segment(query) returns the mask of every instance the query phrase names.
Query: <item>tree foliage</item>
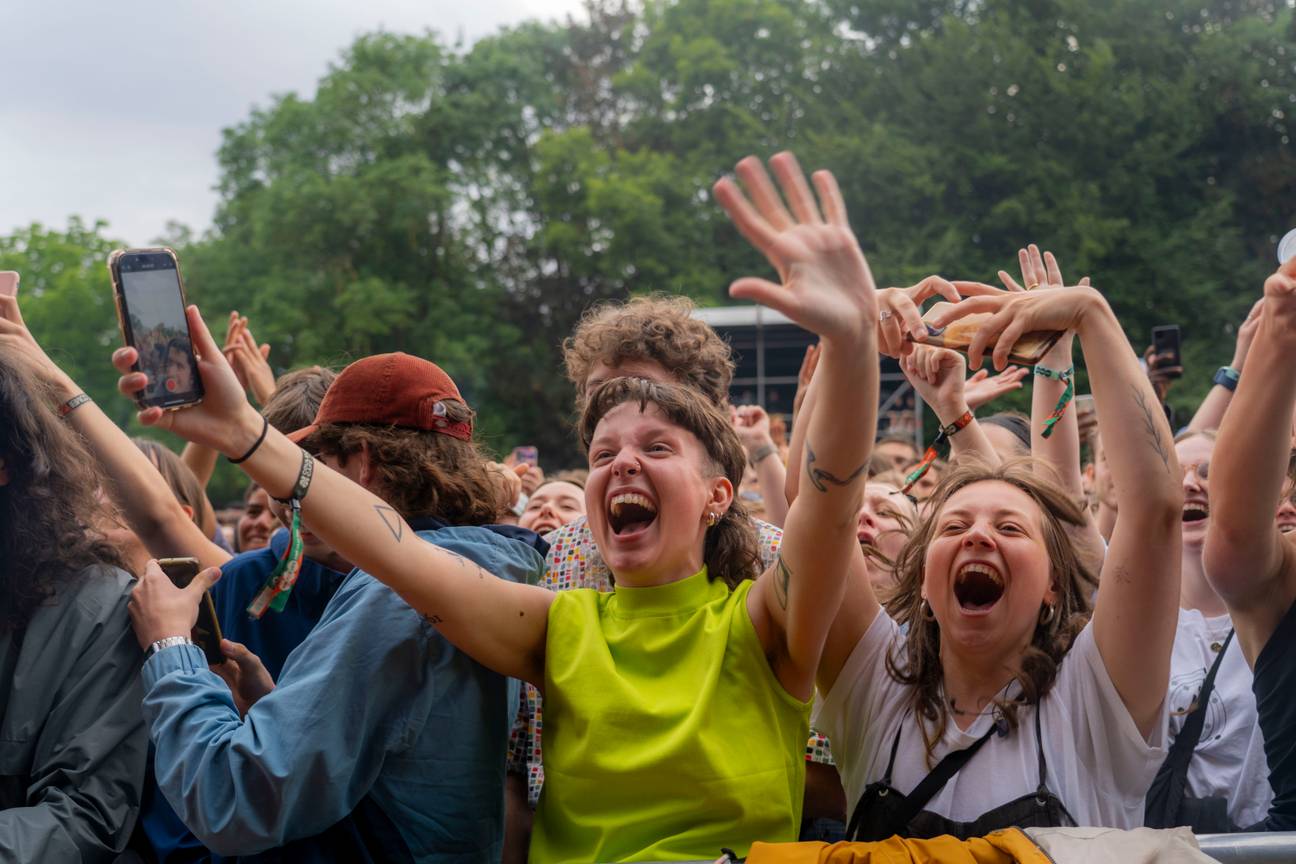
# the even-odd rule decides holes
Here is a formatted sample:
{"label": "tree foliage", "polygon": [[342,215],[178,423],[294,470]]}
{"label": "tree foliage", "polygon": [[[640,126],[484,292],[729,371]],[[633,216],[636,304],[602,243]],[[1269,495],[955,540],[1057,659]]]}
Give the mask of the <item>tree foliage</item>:
{"label": "tree foliage", "polygon": [[[876,275],[887,284],[905,284],[931,272],[990,281],[998,268],[1013,270],[1016,248],[1032,239],[1058,252],[1068,276],[1088,275],[1110,297],[1138,346],[1155,323],[1181,324],[1188,375],[1173,397],[1186,409],[1205,393],[1213,367],[1229,359],[1234,331],[1273,265],[1274,242],[1291,224],[1296,176],[1288,114],[1296,109],[1296,30],[1288,3],[1253,0],[774,0],[599,0],[579,20],[506,29],[465,49],[435,36],[361,36],[323,76],[313,97],[279,96],[225,133],[219,157],[221,199],[211,232],[199,238],[177,233],[191,293],[216,320],[233,307],[249,314],[278,366],[343,362],[372,352],[404,350],[437,360],[459,381],[493,444],[535,443],[552,466],[576,461],[568,420],[572,395],[560,370],[560,344],[589,303],[646,291],[686,292],[705,304],[723,302],[730,278],[765,268],[709,200],[708,187],[742,155],[792,147],[806,164],[835,171]],[[98,353],[114,333],[101,262],[109,244],[75,221],[65,235],[36,228],[3,240],[0,258],[38,282],[32,316],[58,333],[76,333],[74,368],[99,388],[109,379]]]}

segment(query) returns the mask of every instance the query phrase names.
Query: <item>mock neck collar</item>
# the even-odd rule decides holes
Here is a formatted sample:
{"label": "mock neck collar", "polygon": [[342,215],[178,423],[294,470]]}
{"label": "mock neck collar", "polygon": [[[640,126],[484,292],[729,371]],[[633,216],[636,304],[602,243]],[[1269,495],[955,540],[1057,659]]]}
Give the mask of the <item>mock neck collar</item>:
{"label": "mock neck collar", "polygon": [[619,614],[629,617],[645,617],[683,612],[700,607],[728,593],[728,589],[722,582],[709,580],[705,564],[698,572],[684,579],[658,586],[642,587],[629,587],[619,584],[615,587],[612,605]]}

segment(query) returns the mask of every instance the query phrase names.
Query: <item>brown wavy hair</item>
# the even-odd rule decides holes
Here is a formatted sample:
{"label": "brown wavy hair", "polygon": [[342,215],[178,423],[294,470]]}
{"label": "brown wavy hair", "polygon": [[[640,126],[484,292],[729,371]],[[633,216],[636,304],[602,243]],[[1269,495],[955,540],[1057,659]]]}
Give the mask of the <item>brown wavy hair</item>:
{"label": "brown wavy hair", "polygon": [[132,442],[144,453],[166,482],[173,494],[180,503],[188,506],[192,513],[191,519],[207,537],[214,537],[217,525],[214,510],[206,494],[202,483],[180,456],[159,442],[144,437],[135,437]]}
{"label": "brown wavy hair", "polygon": [[[483,525],[497,522],[502,512],[500,486],[477,444],[433,431],[354,423],[321,424],[301,445],[313,452],[337,457],[343,464],[363,448],[368,448],[375,477],[375,492],[405,518],[435,517],[455,525]],[[444,399],[448,420],[453,423],[473,420],[474,412],[464,403]]]}
{"label": "brown wavy hair", "polygon": [[72,582],[88,567],[105,565],[126,569],[119,553],[98,534],[98,527],[112,520],[98,493],[103,484],[97,463],[78,436],[48,408],[59,400],[52,390],[40,382],[20,356],[0,348],[0,453],[9,481],[0,488],[0,630],[12,632],[25,629],[37,607],[52,600],[62,587]]}
{"label": "brown wavy hair", "polygon": [[693,317],[695,306],[689,298],[677,296],[648,296],[634,298],[624,303],[604,303],[588,309],[569,338],[562,345],[567,374],[576,389],[577,407],[582,408],[586,396],[586,382],[593,366],[601,361],[613,367],[632,361],[654,361],[672,374],[679,383],[701,392],[715,406],[727,405],[729,388],[735,369],[730,346],[707,324]]}
{"label": "brown wavy hair", "polygon": [[887,604],[887,611],[897,622],[910,626],[902,649],[887,656],[887,670],[894,680],[910,687],[911,708],[919,716],[929,763],[933,749],[945,731],[951,711],[943,695],[944,672],[940,657],[940,629],[937,621],[924,611],[923,589],[926,550],[934,538],[937,520],[951,495],[972,484],[990,480],[1006,482],[1028,495],[1040,509],[1045,545],[1052,568],[1052,580],[1058,599],[1054,613],[1046,623],[1042,612],[1016,678],[1021,692],[1012,699],[996,699],[995,708],[1015,730],[1018,723],[1018,708],[1039,703],[1053,685],[1061,662],[1092,612],[1089,599],[1098,585],[1094,574],[1085,567],[1067,532],[1068,526],[1079,527],[1085,523],[1084,514],[1066,492],[1048,478],[1049,466],[1029,458],[1009,460],[996,467],[965,457],[947,473],[927,503],[926,513],[900,554],[895,566],[897,587]]}
{"label": "brown wavy hair", "polygon": [[[609,411],[621,404],[637,402],[642,413],[650,403],[656,406],[669,421],[693,434],[707,451],[715,476],[725,476],[737,491],[740,485],[746,463],[746,454],[728,416],[696,391],[686,386],[659,383],[640,378],[621,377],[605,382],[589,396],[579,423],[581,440],[587,452],[598,424]],[[708,578],[721,580],[732,589],[744,580],[757,578],[762,567],[756,526],[736,495],[730,506],[717,523],[706,530],[704,560],[708,570]]]}

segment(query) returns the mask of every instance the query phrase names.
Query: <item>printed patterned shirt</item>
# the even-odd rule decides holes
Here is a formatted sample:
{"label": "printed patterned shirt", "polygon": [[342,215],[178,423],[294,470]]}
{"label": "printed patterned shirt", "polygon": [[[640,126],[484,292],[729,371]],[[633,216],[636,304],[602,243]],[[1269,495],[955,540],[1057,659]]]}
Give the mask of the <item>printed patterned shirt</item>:
{"label": "printed patterned shirt", "polygon": [[[546,535],[549,548],[545,573],[539,584],[553,591],[563,591],[578,588],[593,588],[604,593],[613,589],[611,573],[601,558],[585,519],[582,517]],[[508,769],[510,773],[523,775],[527,778],[529,803],[534,809],[543,786],[542,735],[543,722],[542,699],[536,687],[526,683],[510,738]],[[759,535],[759,549],[763,564],[768,567],[776,559],[783,532],[776,526],[757,520]],[[827,738],[812,729],[806,752],[806,761],[834,765]]]}

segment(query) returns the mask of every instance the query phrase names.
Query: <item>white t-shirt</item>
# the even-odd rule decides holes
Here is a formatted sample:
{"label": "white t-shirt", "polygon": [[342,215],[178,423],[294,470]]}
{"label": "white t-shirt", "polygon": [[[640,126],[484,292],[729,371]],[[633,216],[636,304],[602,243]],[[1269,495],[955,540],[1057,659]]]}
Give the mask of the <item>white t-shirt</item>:
{"label": "white t-shirt", "polygon": [[[1265,817],[1273,797],[1268,778],[1268,769],[1252,686],[1253,676],[1235,636],[1222,660],[1209,702],[1200,739],[1186,774],[1190,793],[1196,797],[1227,797],[1229,818],[1240,827],[1249,827]],[[1168,697],[1170,741],[1177,736],[1232,625],[1228,615],[1207,619],[1198,610],[1180,609],[1173,653]]]}
{"label": "white t-shirt", "polygon": [[[1151,742],[1143,738],[1121,700],[1099,654],[1090,625],[1085,627],[1060,665],[1056,681],[1039,707],[1048,786],[1080,826],[1130,829],[1142,826],[1146,793],[1165,755],[1165,717],[1155,724]],[[852,813],[866,785],[883,779],[897,731],[904,722],[890,785],[907,795],[930,771],[921,734],[910,708],[910,688],[895,681],[885,669],[886,652],[904,647],[897,622],[881,611],[850,656],[831,691],[825,695],[812,722],[829,737],[846,792],[848,809]],[[1035,791],[1039,782],[1038,753],[1033,709],[1021,709],[1018,728],[1006,737],[993,736],[923,809],[965,823],[998,806]],[[962,732],[952,719],[933,753],[932,766],[951,751],[968,748],[986,733],[994,719],[987,713]]]}

